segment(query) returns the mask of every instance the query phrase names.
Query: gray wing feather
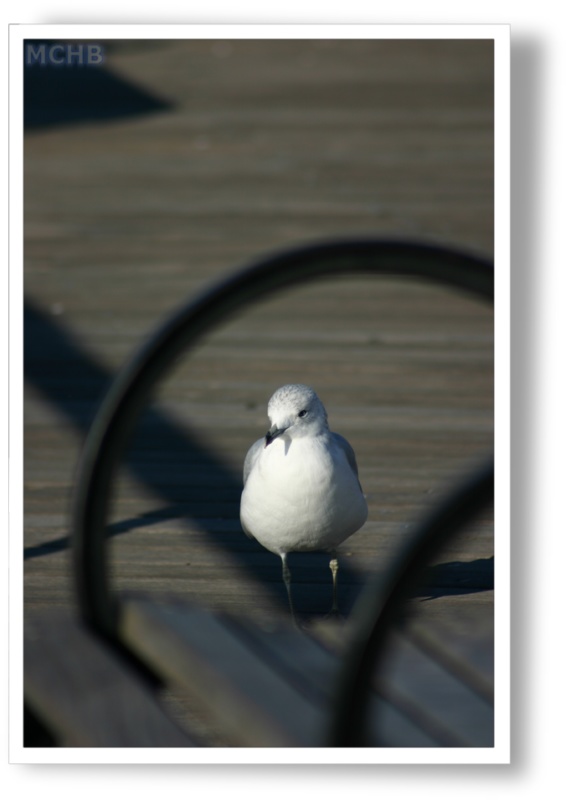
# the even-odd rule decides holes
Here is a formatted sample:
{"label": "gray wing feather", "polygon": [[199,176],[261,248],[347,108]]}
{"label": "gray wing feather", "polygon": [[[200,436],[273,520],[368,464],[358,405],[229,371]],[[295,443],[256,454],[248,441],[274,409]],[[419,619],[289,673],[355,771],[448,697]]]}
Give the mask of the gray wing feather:
{"label": "gray wing feather", "polygon": [[[255,464],[260,453],[265,444],[265,440],[263,438],[256,441],[250,448],[245,458],[243,472],[243,481],[245,486],[248,477]],[[241,523],[245,533],[249,538],[254,539],[253,535],[247,530],[245,526]]]}
{"label": "gray wing feather", "polygon": [[[332,435],[334,442],[345,454],[349,464],[356,476],[358,477],[358,468],[355,453],[349,442],[342,436],[336,433],[332,433]],[[360,489],[362,488],[360,483]]]}
{"label": "gray wing feather", "polygon": [[245,486],[248,477],[266,441],[263,438],[256,441],[250,448],[245,458],[243,472],[243,481]]}

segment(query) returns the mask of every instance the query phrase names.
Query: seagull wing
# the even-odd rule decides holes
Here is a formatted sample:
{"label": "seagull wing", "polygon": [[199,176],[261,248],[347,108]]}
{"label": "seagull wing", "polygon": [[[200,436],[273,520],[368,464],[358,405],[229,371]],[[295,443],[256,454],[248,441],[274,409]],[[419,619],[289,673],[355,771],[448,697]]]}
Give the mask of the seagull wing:
{"label": "seagull wing", "polygon": [[[358,478],[358,468],[355,453],[349,442],[342,436],[336,433],[332,433],[331,435],[335,445],[336,445],[343,451],[352,470]],[[360,489],[362,489],[361,484],[360,485]]]}
{"label": "seagull wing", "polygon": [[265,440],[261,438],[254,443],[250,448],[245,458],[243,472],[243,479],[244,485],[259,456],[265,444]]}
{"label": "seagull wing", "polygon": [[[265,440],[263,438],[258,440],[252,445],[247,454],[244,462],[243,475],[243,481],[245,485],[249,475],[253,468],[265,444]],[[246,529],[242,521],[242,528],[247,536],[252,539],[256,538]]]}

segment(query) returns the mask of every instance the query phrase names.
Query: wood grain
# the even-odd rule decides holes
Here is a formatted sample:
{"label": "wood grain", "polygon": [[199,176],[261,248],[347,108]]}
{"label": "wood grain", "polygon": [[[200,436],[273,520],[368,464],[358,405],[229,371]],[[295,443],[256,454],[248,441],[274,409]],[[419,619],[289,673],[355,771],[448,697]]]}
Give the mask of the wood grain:
{"label": "wood grain", "polygon": [[[116,371],[157,325],[186,299],[260,255],[312,240],[366,234],[434,241],[489,255],[493,252],[493,55],[490,41],[367,41],[109,42],[104,70],[164,103],[156,112],[33,128],[25,136],[25,396],[24,465],[26,613],[75,604],[68,546],[73,486],[82,442]],[[347,618],[368,575],[383,570],[418,516],[493,445],[493,315],[491,309],[466,296],[420,281],[348,277],[295,288],[252,306],[211,333],[182,358],[156,390],[154,403],[139,425],[116,482],[109,532],[113,585],[120,590],[165,591],[214,610],[228,609],[257,620],[286,618],[286,599],[277,559],[244,536],[237,521],[242,465],[248,446],[266,431],[266,401],[280,384],[297,381],[313,385],[327,407],[332,428],[346,436],[355,448],[370,511],[368,524],[341,548],[340,605]],[[449,635],[468,631],[470,638],[492,630],[494,527],[488,514],[443,554],[428,586],[413,600],[414,612]],[[290,558],[297,609],[316,625],[331,603],[331,577],[325,558],[315,554]]]}

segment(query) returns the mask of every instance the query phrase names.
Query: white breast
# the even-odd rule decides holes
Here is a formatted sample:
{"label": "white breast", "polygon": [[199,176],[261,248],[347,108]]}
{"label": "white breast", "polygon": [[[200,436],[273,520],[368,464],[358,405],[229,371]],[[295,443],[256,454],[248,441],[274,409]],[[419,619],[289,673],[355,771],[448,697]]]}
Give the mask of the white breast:
{"label": "white breast", "polygon": [[264,547],[278,554],[302,550],[330,550],[337,546],[362,526],[367,518],[367,506],[356,475],[352,470],[342,449],[336,446],[328,436],[288,439],[282,437],[262,450],[246,482],[241,503],[241,520],[245,530],[252,534]]}

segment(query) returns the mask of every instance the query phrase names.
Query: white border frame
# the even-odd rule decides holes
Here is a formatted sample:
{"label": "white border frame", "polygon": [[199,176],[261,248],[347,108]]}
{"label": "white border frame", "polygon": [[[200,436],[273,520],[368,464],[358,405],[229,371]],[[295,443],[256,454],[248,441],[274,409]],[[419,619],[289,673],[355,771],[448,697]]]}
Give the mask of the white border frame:
{"label": "white border frame", "polygon": [[[10,338],[10,541],[9,564],[10,630],[10,763],[22,764],[420,764],[510,764],[510,29],[508,25],[381,25],[339,24],[133,25],[70,25],[11,25],[9,42],[10,134]],[[23,458],[22,450],[23,406],[23,73],[22,47],[24,40],[45,38],[57,40],[173,39],[490,39],[494,41],[495,104],[495,381],[495,453],[496,457],[495,560],[497,599],[495,606],[495,747],[487,748],[414,749],[410,748],[367,749],[283,748],[196,748],[192,749],[142,748],[26,748],[22,747],[23,724],[22,713],[23,679],[22,649],[23,633]]]}

